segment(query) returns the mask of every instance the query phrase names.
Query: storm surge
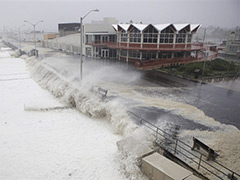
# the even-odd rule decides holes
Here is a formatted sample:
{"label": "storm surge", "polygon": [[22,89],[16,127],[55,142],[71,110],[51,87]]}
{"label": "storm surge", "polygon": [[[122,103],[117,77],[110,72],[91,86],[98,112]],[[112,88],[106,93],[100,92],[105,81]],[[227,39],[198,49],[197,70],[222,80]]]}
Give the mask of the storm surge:
{"label": "storm surge", "polygon": [[[55,62],[53,64],[49,58],[41,61],[31,58],[25,58],[28,64],[33,78],[44,88],[49,90],[52,94],[66,104],[76,108],[79,111],[94,119],[105,120],[111,124],[114,133],[125,136],[132,135],[138,127],[128,115],[127,111],[134,111],[134,109],[140,109],[140,116],[144,116],[144,112],[150,109],[160,109],[160,113],[164,111],[170,114],[174,114],[176,117],[180,117],[192,123],[199,124],[208,128],[201,130],[200,128],[188,129],[182,129],[179,134],[179,138],[192,145],[192,136],[200,138],[204,142],[214,148],[220,155],[218,158],[219,162],[233,169],[234,171],[239,172],[239,163],[235,160],[240,158],[238,153],[239,143],[231,143],[240,139],[240,132],[236,127],[220,123],[211,117],[209,117],[201,110],[194,106],[179,101],[179,97],[173,95],[168,93],[173,90],[172,88],[151,86],[146,87],[140,86],[136,83],[140,78],[140,74],[133,72],[128,72],[122,71],[113,66],[109,67],[100,66],[96,70],[92,64],[86,65],[86,69],[84,76],[84,80],[80,83],[77,77],[77,72],[76,64],[74,65],[70,62],[59,60],[60,65]],[[109,90],[107,99],[103,101],[92,93],[90,89],[94,86],[100,86]],[[160,116],[156,118],[155,124],[160,126],[163,129],[167,128],[168,124],[171,120],[166,114],[165,118]],[[142,140],[148,143],[153,141],[144,136]],[[185,89],[177,88],[173,91],[183,91]],[[162,92],[155,94],[151,92]]]}
{"label": "storm surge", "polygon": [[55,97],[59,98],[62,102],[75,108],[82,113],[83,113],[94,119],[107,119],[111,124],[116,134],[126,135],[134,131],[138,126],[132,122],[127,114],[127,109],[119,103],[120,99],[117,98],[111,101],[104,102],[98,97],[94,95],[91,91],[92,86],[97,84],[92,84],[90,80],[86,83],[80,85],[79,81],[77,81],[72,77],[67,77],[62,74],[49,66],[45,63],[42,63],[33,58],[27,59],[31,74],[34,80],[37,81],[40,86],[50,91]]}

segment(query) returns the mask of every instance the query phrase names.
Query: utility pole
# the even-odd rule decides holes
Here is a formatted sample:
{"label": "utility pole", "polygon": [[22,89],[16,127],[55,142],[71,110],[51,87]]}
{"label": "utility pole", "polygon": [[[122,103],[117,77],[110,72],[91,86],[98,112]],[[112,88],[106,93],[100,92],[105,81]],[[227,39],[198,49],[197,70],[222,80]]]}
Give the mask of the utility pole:
{"label": "utility pole", "polygon": [[[35,44],[35,54],[37,49],[36,49],[36,31],[35,31],[35,28],[37,24],[41,23],[41,22],[44,22],[43,20],[38,21],[37,23],[34,24],[26,20],[23,21],[26,22],[30,24],[33,26],[33,29],[34,29],[34,44]],[[36,54],[35,55],[36,55]]]}
{"label": "utility pole", "polygon": [[21,51],[21,27],[25,26],[26,25],[21,25],[23,26],[18,27],[19,39],[19,48]]}
{"label": "utility pole", "polygon": [[83,27],[82,22],[83,24],[83,19],[92,12],[99,12],[99,10],[97,9],[93,9],[95,10],[90,10],[85,16],[81,17],[80,18],[80,81],[82,81],[82,68],[83,64],[82,66],[83,60],[83,53],[82,55],[83,51],[83,35],[84,35],[83,31]]}

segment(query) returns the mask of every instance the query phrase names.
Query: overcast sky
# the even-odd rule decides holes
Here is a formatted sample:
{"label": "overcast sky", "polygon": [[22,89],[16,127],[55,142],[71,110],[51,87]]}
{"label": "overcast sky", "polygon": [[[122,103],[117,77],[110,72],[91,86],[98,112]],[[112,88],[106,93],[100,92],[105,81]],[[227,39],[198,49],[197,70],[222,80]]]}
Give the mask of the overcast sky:
{"label": "overcast sky", "polygon": [[[90,9],[97,9],[101,10],[97,13],[95,12],[91,14],[84,19],[84,23],[94,20],[102,20],[103,17],[114,17],[120,22],[125,23],[131,20],[134,22],[153,23],[155,24],[160,23],[198,23],[205,27],[211,25],[223,27],[233,27],[240,26],[240,0],[108,0],[110,1],[102,0],[74,0],[76,1],[68,0],[62,0],[58,1],[50,0],[33,0],[29,1],[17,0],[0,0],[0,31],[2,31],[4,26],[15,29],[23,24],[25,19],[34,23],[40,20],[44,20],[44,23],[39,24],[37,27],[38,30],[57,31],[57,24],[60,22],[79,22],[79,17],[85,15]],[[25,28],[31,28],[28,24]]]}

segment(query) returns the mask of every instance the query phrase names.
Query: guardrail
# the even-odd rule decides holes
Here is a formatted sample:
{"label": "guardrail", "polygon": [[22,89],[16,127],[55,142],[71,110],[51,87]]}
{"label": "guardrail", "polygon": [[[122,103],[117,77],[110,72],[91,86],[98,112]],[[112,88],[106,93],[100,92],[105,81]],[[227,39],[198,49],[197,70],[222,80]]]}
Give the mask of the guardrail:
{"label": "guardrail", "polygon": [[[156,144],[163,149],[171,153],[187,164],[189,164],[189,162],[194,163],[198,166],[197,167],[198,171],[200,168],[207,172],[211,174],[217,179],[225,180],[228,179],[233,180],[237,180],[240,178],[240,174],[237,173],[225,166],[215,160],[211,161],[204,160],[203,157],[207,158],[207,155],[204,154],[198,151],[193,151],[191,146],[179,139],[156,126],[144,119],[134,113],[130,111],[127,112],[136,120],[146,127],[155,132],[156,140]],[[164,143],[168,141],[167,145]],[[194,165],[192,168],[196,169]]]}
{"label": "guardrail", "polygon": [[215,52],[210,55],[206,57],[202,56],[197,57],[194,57],[170,58],[159,59],[151,60],[138,61],[135,63],[135,67],[140,70],[145,70],[161,68],[163,66],[168,66],[172,64],[174,65],[179,64],[186,64],[194,62],[206,61],[210,61],[216,59],[219,53]]}

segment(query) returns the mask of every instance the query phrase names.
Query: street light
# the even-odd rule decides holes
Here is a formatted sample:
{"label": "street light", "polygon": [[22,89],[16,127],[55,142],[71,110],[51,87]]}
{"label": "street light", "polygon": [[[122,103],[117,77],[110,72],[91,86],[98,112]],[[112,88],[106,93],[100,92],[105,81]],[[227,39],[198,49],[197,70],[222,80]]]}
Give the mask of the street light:
{"label": "street light", "polygon": [[19,48],[21,51],[21,30],[20,32],[21,28],[22,27],[26,25],[20,25],[22,26],[18,27],[19,39]]}
{"label": "street light", "polygon": [[36,52],[36,34],[35,29],[36,25],[42,22],[43,22],[45,21],[41,20],[34,24],[26,20],[23,21],[26,22],[32,25],[34,29],[34,37],[35,49]]}
{"label": "street light", "polygon": [[83,19],[92,12],[99,12],[99,10],[97,9],[94,10],[90,10],[85,16],[81,17],[80,18],[80,80],[82,80],[82,66],[83,60],[82,60],[83,58],[83,54],[82,56],[83,50],[83,37],[82,39],[83,35],[83,27],[82,29],[83,25],[82,27]]}

